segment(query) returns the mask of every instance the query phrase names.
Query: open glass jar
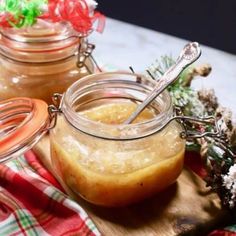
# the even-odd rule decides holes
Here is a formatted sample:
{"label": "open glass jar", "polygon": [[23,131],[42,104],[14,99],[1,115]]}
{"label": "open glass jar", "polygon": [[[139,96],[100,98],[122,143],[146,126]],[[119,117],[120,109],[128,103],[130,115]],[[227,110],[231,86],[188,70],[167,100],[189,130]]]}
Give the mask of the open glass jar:
{"label": "open glass jar", "polygon": [[84,76],[94,72],[94,66],[90,56],[92,51],[91,44],[88,44],[86,37],[81,37],[67,22],[52,23],[39,19],[35,25],[24,29],[6,28],[1,32],[0,47],[0,100],[20,96],[42,99],[50,104],[53,93],[58,92],[62,93],[74,82]]}
{"label": "open glass jar", "polygon": [[104,73],[97,75],[92,75],[73,84],[64,94],[60,108],[62,113],[58,116],[57,123],[50,133],[52,162],[58,176],[74,193],[83,197],[88,201],[99,205],[110,206],[122,206],[139,201],[162,190],[174,182],[181,172],[183,165],[185,142],[180,136],[181,127],[175,120],[167,125],[164,129],[160,130],[163,124],[173,116],[173,109],[169,95],[166,91],[152,103],[150,109],[140,115],[138,123],[126,125],[122,124],[129,116],[139,102],[147,96],[153,88],[155,81],[129,73]]}
{"label": "open glass jar", "polygon": [[187,132],[184,121],[188,118],[188,122],[195,120],[199,122],[206,121],[196,118],[182,117],[174,113],[170,96],[166,91],[157,97],[148,108],[141,113],[138,121],[124,126],[123,121],[127,119],[138,104],[146,98],[156,84],[153,80],[137,74],[122,72],[113,72],[89,75],[70,86],[63,95],[55,95],[57,104],[49,106],[41,100],[25,98],[16,98],[0,102],[0,161],[6,161],[29,149],[49,130],[51,153],[51,159],[53,171],[58,180],[66,185],[70,191],[92,203],[105,206],[122,206],[137,202],[162,190],[174,182],[182,171],[185,147],[185,141],[182,137],[199,138],[208,135],[212,137],[217,134],[220,138],[220,132],[193,133]]}

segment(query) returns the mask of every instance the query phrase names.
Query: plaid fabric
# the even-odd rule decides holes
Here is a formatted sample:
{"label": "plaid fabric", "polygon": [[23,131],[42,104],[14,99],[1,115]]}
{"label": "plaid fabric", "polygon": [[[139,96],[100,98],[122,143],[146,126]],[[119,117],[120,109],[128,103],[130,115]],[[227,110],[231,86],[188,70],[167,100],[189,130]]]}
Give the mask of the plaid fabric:
{"label": "plaid fabric", "polygon": [[[5,165],[0,165],[0,236],[45,236],[49,235],[56,236],[70,236],[74,235],[85,236],[92,236],[101,235],[84,210],[75,202],[66,196],[61,186],[53,176],[40,163],[32,151],[25,153],[25,156],[9,162]],[[198,157],[192,154],[186,157],[186,164],[202,177],[206,174],[199,162]],[[222,229],[216,230],[210,233],[209,236],[236,236],[236,224]]]}
{"label": "plaid fabric", "polygon": [[91,236],[100,235],[97,229],[84,210],[75,202],[65,195],[61,186],[56,180],[40,163],[32,152],[28,152],[24,157],[9,162],[5,165],[0,165],[0,235],[14,236],[18,235],[27,236],[36,236],[34,235],[45,236],[49,235],[58,236],[67,236],[72,235]]}

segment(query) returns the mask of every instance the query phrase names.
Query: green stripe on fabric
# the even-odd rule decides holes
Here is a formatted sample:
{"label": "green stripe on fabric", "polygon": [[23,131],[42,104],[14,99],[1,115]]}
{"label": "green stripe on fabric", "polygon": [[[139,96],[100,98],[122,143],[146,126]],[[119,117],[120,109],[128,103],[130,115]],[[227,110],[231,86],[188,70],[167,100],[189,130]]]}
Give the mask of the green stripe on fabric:
{"label": "green stripe on fabric", "polygon": [[24,156],[21,156],[19,159],[23,167],[27,167],[27,169],[32,170],[30,171],[35,172],[34,168],[30,165],[29,164],[25,158]]}
{"label": "green stripe on fabric", "polygon": [[19,220],[22,227],[28,234],[33,236],[38,235],[37,231],[35,230],[34,226],[38,225],[38,223],[34,218],[29,215],[24,212],[26,211],[18,210],[17,213],[18,216],[19,214]]}
{"label": "green stripe on fabric", "polygon": [[17,171],[19,171],[23,170],[23,168],[22,164],[21,164],[19,159],[17,158],[12,161]]}
{"label": "green stripe on fabric", "polygon": [[[93,234],[97,235],[101,235],[100,234],[97,228],[90,218],[85,218],[87,219],[82,219],[89,230],[93,232]],[[59,191],[58,190],[53,188],[53,192],[50,194],[50,198],[51,198],[56,201],[59,202],[61,202],[65,200],[65,196]],[[85,229],[87,228],[82,227]]]}
{"label": "green stripe on fabric", "polygon": [[93,232],[96,234],[99,233],[98,229],[97,228],[94,224],[90,219],[87,219],[86,222],[87,227]]}
{"label": "green stripe on fabric", "polygon": [[59,191],[54,188],[52,188],[53,192],[50,197],[51,198],[54,200],[58,201],[56,202],[60,202],[64,201],[65,198],[60,191]]}
{"label": "green stripe on fabric", "polygon": [[[29,216],[27,215],[21,210],[17,210],[16,209],[15,214],[13,214],[13,217],[11,221],[12,222],[8,222],[4,227],[1,227],[0,231],[0,235],[10,235],[15,233],[20,230],[19,227],[19,223],[23,226],[22,223],[24,223],[24,218]],[[36,232],[31,236],[37,235],[36,233],[38,232]],[[16,216],[19,221],[19,222],[18,221],[17,223]],[[32,227],[32,225],[29,226]],[[24,214],[21,214],[22,213]]]}

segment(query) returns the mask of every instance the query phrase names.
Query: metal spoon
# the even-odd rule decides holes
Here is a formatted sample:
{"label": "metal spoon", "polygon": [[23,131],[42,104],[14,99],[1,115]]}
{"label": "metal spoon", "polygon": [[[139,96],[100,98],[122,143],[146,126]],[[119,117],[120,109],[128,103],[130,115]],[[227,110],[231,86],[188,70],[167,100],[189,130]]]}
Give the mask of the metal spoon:
{"label": "metal spoon", "polygon": [[159,78],[158,83],[152,92],[148,96],[137,108],[131,115],[124,123],[124,124],[128,124],[132,123],[137,116],[159,95],[161,93],[172,83],[177,79],[179,75],[187,66],[191,64],[199,58],[201,54],[201,50],[199,44],[196,42],[191,42],[186,45],[181,52],[175,64],[172,66]]}

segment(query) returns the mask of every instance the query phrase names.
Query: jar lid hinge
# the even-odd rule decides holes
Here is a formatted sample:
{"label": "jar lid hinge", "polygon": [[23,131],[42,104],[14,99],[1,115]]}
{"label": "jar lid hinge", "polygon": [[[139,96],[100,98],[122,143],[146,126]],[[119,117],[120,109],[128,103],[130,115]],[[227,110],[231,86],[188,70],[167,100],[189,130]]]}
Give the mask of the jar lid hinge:
{"label": "jar lid hinge", "polygon": [[57,121],[57,114],[62,112],[61,109],[61,103],[63,96],[62,94],[56,93],[54,95],[53,93],[52,101],[53,99],[53,104],[48,106],[48,111],[50,119],[50,126],[48,127],[48,131],[49,130],[53,129],[56,125]]}
{"label": "jar lid hinge", "polygon": [[103,72],[102,71],[94,57],[92,55],[93,50],[94,52],[95,46],[95,45],[90,43],[89,44],[87,40],[85,41],[79,45],[78,50],[78,56],[77,67],[80,68],[86,67],[87,71],[91,74],[92,74],[92,72],[86,64],[85,62],[89,57],[92,60],[96,68],[99,72]]}
{"label": "jar lid hinge", "polygon": [[226,152],[227,152],[232,156],[236,157],[236,156],[232,151],[229,145],[229,141],[226,134],[225,134],[224,130],[222,130],[218,123],[218,122],[217,118],[213,116],[203,117],[192,117],[184,116],[180,108],[179,107],[175,107],[175,115],[171,120],[175,119],[183,126],[184,130],[180,133],[180,137],[189,141],[205,139],[208,142],[214,142],[216,146],[217,146]]}

